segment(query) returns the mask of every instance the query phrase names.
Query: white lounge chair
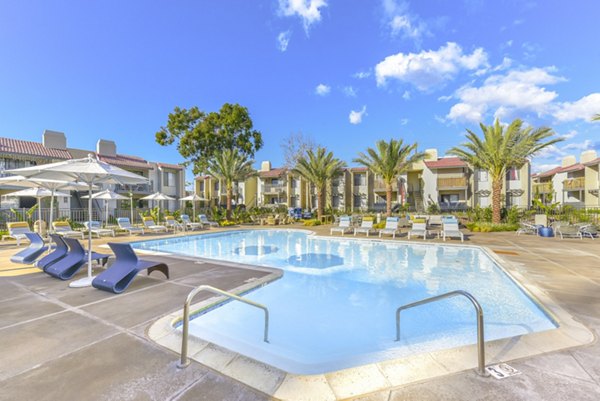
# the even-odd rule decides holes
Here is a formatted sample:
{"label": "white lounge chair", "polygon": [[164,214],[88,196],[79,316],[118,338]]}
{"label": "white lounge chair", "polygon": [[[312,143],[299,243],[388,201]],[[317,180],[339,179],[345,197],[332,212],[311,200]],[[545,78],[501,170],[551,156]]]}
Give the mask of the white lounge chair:
{"label": "white lounge chair", "polygon": [[24,221],[20,222],[13,222],[7,223],[7,226],[9,233],[2,236],[2,242],[7,238],[12,238],[16,240],[17,246],[21,246],[20,245],[21,240],[25,240],[30,241],[25,234],[28,233],[32,233],[28,223]]}
{"label": "white lounge chair", "polygon": [[112,237],[116,236],[113,229],[101,228],[101,225],[99,221],[92,221],[91,228],[90,230],[89,222],[84,222],[86,229],[92,232],[92,235],[95,234],[99,237],[103,235],[111,235]]}
{"label": "white lounge chair", "polygon": [[178,230],[184,231],[185,229],[184,225],[180,224],[182,223],[177,222],[174,216],[165,216],[165,226],[168,228],[172,228],[174,232]]}
{"label": "white lounge chair", "polygon": [[132,226],[129,218],[118,218],[117,221],[118,224],[120,229],[128,231],[130,235],[137,234],[144,234],[144,229],[139,227]]}
{"label": "white lounge chair", "polygon": [[412,235],[413,236],[423,236],[424,241],[427,237],[428,231],[426,227],[426,223],[424,222],[414,222],[411,230],[408,231],[408,239],[410,240]]}
{"label": "white lounge chair", "polygon": [[200,223],[192,222],[188,214],[183,214],[180,216],[183,224],[186,229],[188,228],[192,230],[198,229],[202,229],[203,227],[202,223]]}
{"label": "white lounge chair", "polygon": [[71,226],[70,226],[69,222],[65,221],[53,221],[52,224],[55,233],[60,235],[64,237],[79,237],[84,240],[84,235],[83,231],[78,231],[72,230]]}
{"label": "white lounge chair", "polygon": [[538,226],[529,223],[523,222],[519,222],[520,226],[519,228],[516,232],[517,235],[525,234],[529,234],[538,235]]}
{"label": "white lounge chair", "polygon": [[464,242],[464,234],[460,231],[459,226],[457,222],[444,222],[442,226],[442,229],[440,233],[443,239],[445,242],[447,237],[451,238],[453,237],[457,237],[461,239],[461,242]]}
{"label": "white lounge chair", "polygon": [[559,235],[562,240],[566,237],[572,237],[576,238],[583,239],[583,235],[579,227],[575,225],[572,225],[567,222],[555,222],[551,224],[555,233],[555,237],[559,237]]}
{"label": "white lounge chair", "polygon": [[168,232],[168,230],[166,226],[162,225],[157,225],[151,216],[147,216],[143,218],[144,229],[149,230],[155,232]]}
{"label": "white lounge chair", "polygon": [[207,216],[204,214],[199,214],[198,217],[203,226],[215,227],[219,227],[219,225],[217,222],[208,220]]}
{"label": "white lounge chair", "polygon": [[340,219],[339,225],[336,227],[332,227],[330,230],[330,235],[331,235],[335,232],[341,232],[342,236],[347,232],[352,232],[352,230],[351,226],[352,220],[350,216],[341,216]]}
{"label": "white lounge chair", "polygon": [[386,220],[386,224],[384,228],[380,230],[379,231],[379,237],[381,238],[383,234],[385,234],[392,235],[394,239],[395,238],[395,234],[400,233],[400,231],[398,227],[400,222],[398,217],[387,217]]}
{"label": "white lounge chair", "polygon": [[354,235],[355,237],[357,233],[366,233],[367,238],[368,237],[370,232],[374,231],[373,226],[373,218],[363,218],[362,222],[360,227],[358,227],[354,228]]}

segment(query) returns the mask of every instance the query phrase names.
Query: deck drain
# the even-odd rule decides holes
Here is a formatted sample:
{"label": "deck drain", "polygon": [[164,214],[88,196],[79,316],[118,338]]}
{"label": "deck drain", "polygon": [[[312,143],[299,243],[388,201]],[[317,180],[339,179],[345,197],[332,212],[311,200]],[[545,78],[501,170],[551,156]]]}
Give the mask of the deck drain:
{"label": "deck drain", "polygon": [[511,251],[498,250],[494,250],[492,251],[498,254],[510,255],[514,256],[518,256],[519,254],[517,252]]}
{"label": "deck drain", "polygon": [[492,365],[486,367],[486,371],[491,374],[494,378],[498,379],[502,379],[513,376],[521,374],[522,372],[505,363],[500,364]]}

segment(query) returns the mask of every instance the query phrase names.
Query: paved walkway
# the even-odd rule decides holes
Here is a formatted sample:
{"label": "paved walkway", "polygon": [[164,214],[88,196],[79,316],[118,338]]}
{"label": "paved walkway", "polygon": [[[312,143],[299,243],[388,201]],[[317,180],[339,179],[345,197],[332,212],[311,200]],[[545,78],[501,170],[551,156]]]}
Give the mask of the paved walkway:
{"label": "paved walkway", "polygon": [[[91,288],[71,289],[65,283],[34,271],[16,275],[2,274],[18,268],[7,260],[16,251],[14,245],[2,244],[0,248],[0,374],[0,400],[264,400],[268,397],[196,363],[183,371],[175,368],[178,355],[159,346],[147,338],[146,329],[159,317],[179,309],[188,292],[198,284],[208,284],[229,290],[268,274],[263,271],[206,263],[199,264],[181,259],[166,258],[171,270],[171,279],[167,281],[159,272],[148,277],[141,273],[125,294],[114,295]],[[362,400],[600,400],[600,346],[595,343],[588,346],[509,362],[524,373],[504,380],[479,378],[472,370],[367,396]],[[519,265],[519,270],[562,306],[598,335],[600,331],[600,240],[559,240],[515,235],[511,232],[470,235],[468,243],[488,246],[504,258]],[[317,227],[315,232],[328,233],[327,227]],[[94,240],[97,246],[108,240]],[[116,237],[127,242],[131,237]],[[200,294],[198,300],[211,296]]]}

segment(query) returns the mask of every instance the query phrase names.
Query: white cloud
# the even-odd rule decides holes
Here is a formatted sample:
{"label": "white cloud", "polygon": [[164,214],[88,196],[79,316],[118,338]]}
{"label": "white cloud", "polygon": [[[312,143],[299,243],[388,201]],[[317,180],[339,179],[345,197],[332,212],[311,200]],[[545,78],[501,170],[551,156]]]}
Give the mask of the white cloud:
{"label": "white cloud", "polygon": [[533,164],[532,162],[532,172],[535,173],[539,173],[548,171],[561,165],[557,163],[543,164],[538,164],[534,162]]}
{"label": "white cloud", "polygon": [[365,117],[366,115],[366,106],[365,104],[360,111],[356,111],[352,110],[349,115],[349,119],[350,123],[356,125],[361,123],[364,115]]}
{"label": "white cloud", "polygon": [[411,95],[410,91],[407,90],[403,92],[402,98],[405,100],[410,100],[411,96]]}
{"label": "white cloud", "polygon": [[410,13],[408,3],[404,1],[387,0],[383,0],[382,4],[386,23],[391,30],[392,36],[400,35],[405,38],[411,39],[418,43],[420,43],[421,38],[425,35],[430,34],[426,23],[419,17]]}
{"label": "white cloud", "polygon": [[363,79],[367,78],[371,76],[371,72],[369,71],[361,71],[354,74],[353,77],[359,79]]}
{"label": "white cloud", "polygon": [[351,86],[345,86],[342,90],[344,94],[348,97],[356,97],[357,95],[357,93],[355,89]]}
{"label": "white cloud", "polygon": [[291,31],[288,30],[280,33],[277,38],[278,43],[278,47],[281,52],[285,52],[287,49],[291,36]]}
{"label": "white cloud", "polygon": [[400,125],[403,126],[407,124],[408,124],[409,120],[408,118],[404,118],[400,120]]}
{"label": "white cloud", "polygon": [[563,147],[563,150],[567,151],[569,150],[582,151],[590,149],[592,149],[595,147],[595,143],[592,141],[588,139],[587,139],[582,142],[578,143],[572,143],[568,144]]}
{"label": "white cloud", "polygon": [[578,135],[578,132],[574,130],[572,130],[564,134],[560,135],[561,137],[567,139],[565,140],[571,139]]}
{"label": "white cloud", "polygon": [[375,66],[375,71],[378,86],[384,86],[389,79],[395,79],[412,84],[421,91],[425,91],[452,79],[462,70],[475,70],[488,65],[487,55],[482,48],[477,48],[470,54],[463,54],[462,48],[457,43],[449,42],[437,50],[430,50],[417,53],[400,53],[389,56]]}
{"label": "white cloud", "polygon": [[327,85],[320,83],[315,89],[315,93],[320,96],[325,96],[329,94],[331,90],[331,87]]}
{"label": "white cloud", "polygon": [[321,20],[321,11],[320,9],[327,6],[327,0],[279,0],[279,12],[285,16],[297,16],[302,19],[305,32],[308,33],[309,29],[312,24]]}
{"label": "white cloud", "polygon": [[600,112],[600,93],[592,93],[574,102],[565,102],[560,104],[554,115],[557,120],[561,122],[573,121],[579,119],[587,120],[589,121],[592,116]]}

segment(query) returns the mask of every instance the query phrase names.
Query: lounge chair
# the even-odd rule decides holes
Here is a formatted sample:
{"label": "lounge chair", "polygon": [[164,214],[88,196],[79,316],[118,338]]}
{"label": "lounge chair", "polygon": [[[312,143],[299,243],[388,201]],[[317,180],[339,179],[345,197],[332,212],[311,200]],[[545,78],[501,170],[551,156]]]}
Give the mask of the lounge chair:
{"label": "lounge chair", "polygon": [[268,225],[278,225],[280,224],[280,220],[279,215],[277,215],[267,216],[265,224]]}
{"label": "lounge chair", "polygon": [[341,232],[342,236],[347,232],[352,232],[351,224],[353,219],[349,216],[341,216],[340,219],[339,225],[330,229],[330,235],[331,235],[335,232]]}
{"label": "lounge chair", "polygon": [[144,234],[144,229],[139,227],[132,226],[129,218],[117,218],[117,222],[120,229],[128,231],[130,235],[137,234]]}
{"label": "lounge chair", "polygon": [[178,230],[184,231],[184,226],[178,222],[176,220],[173,216],[165,216],[165,226],[168,228],[172,228],[174,232]]}
{"label": "lounge chair", "polygon": [[379,230],[379,235],[380,239],[384,234],[391,235],[394,239],[396,235],[396,234],[401,232],[400,231],[398,227],[400,223],[400,219],[397,217],[387,217],[385,226],[383,229]]}
{"label": "lounge chair", "polygon": [[453,238],[451,237],[459,237],[461,240],[461,242],[464,242],[464,234],[460,231],[459,227],[458,222],[444,222],[442,225],[442,229],[440,233],[445,242],[447,237]]}
{"label": "lounge chair", "polygon": [[583,239],[583,235],[579,227],[574,225],[570,225],[569,223],[560,222],[556,222],[552,224],[556,237],[560,236],[561,239],[565,239],[563,238],[568,237]]}
{"label": "lounge chair", "polygon": [[79,237],[84,240],[84,235],[83,231],[78,231],[72,230],[71,226],[70,226],[69,222],[65,221],[53,221],[52,224],[54,232],[64,237]]}
{"label": "lounge chair", "polygon": [[53,252],[52,252],[35,262],[35,266],[45,271],[47,267],[48,267],[59,260],[65,257],[68,251],[68,247],[60,235],[56,234],[50,234],[50,236],[55,245]]}
{"label": "lounge chair", "polygon": [[519,222],[520,226],[518,230],[516,232],[517,235],[524,234],[529,234],[538,235],[538,226],[529,223],[523,222]]}
{"label": "lounge chair", "polygon": [[190,217],[186,214],[183,214],[180,216],[183,224],[186,229],[188,228],[192,230],[198,229],[202,229],[202,223],[196,223],[191,221]]}
{"label": "lounge chair", "polygon": [[45,252],[49,247],[45,246],[43,238],[37,233],[25,233],[30,242],[29,246],[14,255],[9,260],[14,263],[27,264],[33,264],[36,259]]}
{"label": "lounge chair", "polygon": [[9,232],[8,234],[2,235],[2,242],[7,238],[12,238],[16,240],[17,246],[19,246],[22,239],[28,240],[26,233],[32,233],[29,226],[28,222],[11,222],[6,224]]}
{"label": "lounge chair", "polygon": [[91,224],[91,228],[90,230],[89,222],[84,222],[84,224],[87,230],[92,232],[92,235],[95,234],[100,238],[103,235],[111,235],[113,238],[115,235],[115,233],[113,229],[101,228],[101,225],[99,221],[92,221]]}
{"label": "lounge chair", "polygon": [[428,220],[428,224],[432,226],[442,226],[443,222],[443,216],[441,215],[431,215]]}
{"label": "lounge chair", "polygon": [[115,293],[122,293],[130,284],[139,271],[146,269],[148,271],[148,275],[153,271],[157,270],[162,272],[169,279],[169,271],[168,267],[165,263],[138,259],[138,258],[130,244],[124,243],[108,243],[116,258],[113,264],[107,269],[94,278],[91,285],[98,289]]}
{"label": "lounge chair", "polygon": [[408,231],[408,239],[410,240],[412,235],[413,236],[423,236],[424,241],[427,237],[428,231],[425,222],[414,222],[411,230]]}
{"label": "lounge chair", "polygon": [[155,232],[168,232],[168,230],[166,226],[162,225],[157,225],[153,219],[152,217],[147,216],[143,218],[144,229],[149,230]]}
{"label": "lounge chair", "polygon": [[199,214],[198,217],[203,226],[214,227],[219,227],[219,225],[217,222],[208,220],[207,216],[204,214]]}
{"label": "lounge chair", "polygon": [[[65,242],[69,249],[66,255],[61,259],[44,269],[46,273],[56,278],[63,280],[67,280],[74,276],[81,267],[87,263],[88,259],[87,253],[81,244],[77,239],[65,237],[61,239]],[[92,259],[105,265],[110,255],[92,252]]]}
{"label": "lounge chair", "polygon": [[598,229],[594,225],[590,224],[588,224],[580,227],[580,233],[581,231],[583,237],[588,237],[592,239],[593,239],[599,235]]}
{"label": "lounge chair", "polygon": [[359,227],[354,228],[354,235],[355,237],[357,233],[366,233],[367,238],[368,237],[370,232],[374,231],[373,226],[373,218],[364,218],[362,221],[361,226]]}

